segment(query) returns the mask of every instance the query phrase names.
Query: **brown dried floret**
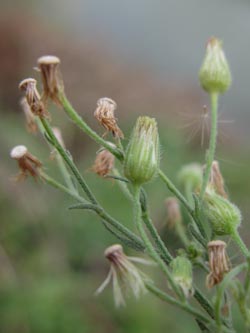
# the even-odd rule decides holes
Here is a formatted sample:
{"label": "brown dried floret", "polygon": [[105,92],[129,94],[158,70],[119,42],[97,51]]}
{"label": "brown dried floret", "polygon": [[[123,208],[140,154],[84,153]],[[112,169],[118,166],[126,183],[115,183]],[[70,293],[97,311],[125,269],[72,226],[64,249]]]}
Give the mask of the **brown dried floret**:
{"label": "brown dried floret", "polygon": [[216,240],[208,243],[209,264],[210,272],[207,277],[206,284],[208,288],[211,288],[216,285],[220,283],[223,279],[225,274],[230,271],[230,264],[229,259],[226,253],[226,243],[220,240]]}
{"label": "brown dried floret", "polygon": [[47,102],[48,98],[52,98],[51,99],[56,105],[61,106],[60,96],[58,95],[64,91],[64,87],[62,78],[61,74],[59,70],[60,59],[55,56],[47,55],[41,57],[37,60],[39,69],[41,73],[43,85],[43,91],[42,98],[45,103]]}
{"label": "brown dried floret", "polygon": [[117,120],[114,115],[114,111],[116,110],[117,106],[116,102],[109,98],[105,97],[104,98],[100,98],[97,102],[97,107],[94,113],[95,118],[99,121],[98,122],[108,131],[104,134],[105,136],[107,132],[112,132],[113,136],[119,138],[123,138],[124,136],[121,130],[118,126],[117,124]]}
{"label": "brown dried floret", "polygon": [[225,198],[229,197],[228,196],[225,190],[224,181],[222,174],[221,174],[219,165],[218,161],[213,161],[211,171],[210,180],[209,184],[215,189],[216,193],[220,195]]}
{"label": "brown dried floret", "polygon": [[16,146],[11,150],[10,154],[11,158],[17,160],[20,171],[19,175],[17,176],[16,180],[22,180],[26,178],[29,175],[37,179],[41,176],[40,175],[42,164],[36,157],[29,153],[27,148],[23,145],[18,145],[20,146]]}
{"label": "brown dried floret", "polygon": [[165,200],[165,204],[167,209],[167,224],[170,229],[175,227],[176,225],[176,223],[180,223],[182,222],[182,218],[179,203],[176,197],[170,197]]}
{"label": "brown dried floret", "polygon": [[34,114],[33,114],[29,105],[26,98],[24,97],[23,97],[20,102],[20,104],[24,113],[26,121],[26,126],[27,130],[31,133],[35,133],[39,130],[38,129],[37,123],[36,123]]}
{"label": "brown dried floret", "polygon": [[112,169],[113,169],[114,165],[115,158],[114,157],[108,150],[104,149],[97,153],[97,154],[92,170],[94,172],[100,176],[104,177],[109,174]]}
{"label": "brown dried floret", "polygon": [[28,78],[20,82],[19,87],[19,89],[25,92],[25,96],[28,104],[33,114],[40,117],[48,117],[48,114],[42,101],[40,95],[37,90],[36,86],[37,82],[36,80],[32,78]]}

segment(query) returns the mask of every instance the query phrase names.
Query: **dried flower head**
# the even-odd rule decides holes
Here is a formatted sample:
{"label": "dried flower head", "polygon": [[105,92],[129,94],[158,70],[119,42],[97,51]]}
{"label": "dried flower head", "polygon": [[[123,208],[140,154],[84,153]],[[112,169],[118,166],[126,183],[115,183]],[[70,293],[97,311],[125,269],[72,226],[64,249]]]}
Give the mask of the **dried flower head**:
{"label": "dried flower head", "polygon": [[225,190],[224,184],[224,180],[222,174],[221,174],[219,165],[218,161],[213,161],[211,171],[209,185],[210,186],[215,190],[215,192],[225,198],[229,197],[228,196]]}
{"label": "dried flower head", "polygon": [[123,138],[124,136],[121,130],[118,126],[117,124],[117,120],[114,115],[114,111],[116,110],[117,106],[116,102],[109,98],[105,97],[104,98],[100,98],[97,102],[97,107],[94,113],[95,117],[98,121],[107,131],[104,135],[108,132],[112,132],[113,136],[119,138]]}
{"label": "dried flower head", "polygon": [[41,73],[43,85],[43,93],[42,98],[46,103],[48,98],[52,98],[51,99],[56,105],[61,106],[60,95],[64,91],[64,87],[62,78],[61,74],[59,70],[60,59],[58,57],[54,56],[47,55],[41,57],[37,60],[39,69]]}
{"label": "dried flower head", "polygon": [[206,284],[208,288],[212,288],[215,285],[219,283],[223,280],[225,274],[230,271],[230,266],[229,259],[226,253],[226,243],[220,240],[216,240],[208,243],[208,247],[209,261],[210,272],[207,277]]}
{"label": "dried flower head", "polygon": [[144,281],[145,277],[143,275],[136,267],[132,262],[132,261],[146,264],[150,263],[140,258],[133,257],[129,257],[124,254],[122,246],[118,244],[116,244],[107,248],[104,253],[105,257],[109,260],[110,264],[110,270],[106,279],[98,289],[95,294],[101,293],[111,280],[113,284],[114,300],[117,307],[125,305],[124,293],[127,294],[132,293],[135,297],[137,299],[146,292]]}
{"label": "dried flower head", "polygon": [[29,105],[26,98],[24,97],[23,97],[20,102],[20,104],[24,113],[26,121],[26,125],[27,129],[30,133],[36,133],[38,129],[34,114],[33,114]]}
{"label": "dried flower head", "polygon": [[40,117],[48,117],[48,114],[42,101],[40,95],[37,90],[36,86],[37,82],[36,80],[32,78],[28,78],[20,82],[19,87],[19,89],[25,92],[25,96],[28,104],[33,114]]}
{"label": "dried flower head", "polygon": [[102,150],[97,153],[97,154],[94,165],[92,167],[92,171],[99,175],[100,176],[104,177],[109,174],[109,172],[113,169],[114,165],[115,159],[112,153],[105,149]]}
{"label": "dried flower head", "polygon": [[175,227],[177,223],[182,223],[182,218],[179,203],[176,197],[170,197],[165,200],[165,204],[167,209],[167,224],[169,228],[173,228]]}
{"label": "dried flower head", "polygon": [[40,172],[42,165],[42,164],[36,157],[29,153],[27,147],[23,145],[18,145],[13,148],[10,153],[10,157],[16,160],[17,160],[19,166],[20,172],[18,176],[17,175],[17,180],[21,180],[26,178],[29,174],[30,175],[36,179],[40,176]]}

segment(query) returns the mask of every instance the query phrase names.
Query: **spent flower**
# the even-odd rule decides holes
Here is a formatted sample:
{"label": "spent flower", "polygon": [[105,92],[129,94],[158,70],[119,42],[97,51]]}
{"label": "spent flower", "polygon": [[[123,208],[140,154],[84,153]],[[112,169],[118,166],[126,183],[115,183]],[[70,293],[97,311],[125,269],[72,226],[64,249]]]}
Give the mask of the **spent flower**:
{"label": "spent flower", "polygon": [[35,115],[32,112],[29,104],[28,103],[26,98],[24,97],[23,97],[20,102],[20,104],[24,113],[26,121],[26,125],[27,129],[30,133],[35,133],[38,131],[38,127],[35,119]]}
{"label": "spent flower", "polygon": [[116,244],[107,248],[104,253],[105,257],[109,260],[110,264],[110,269],[107,277],[100,287],[97,289],[96,294],[100,294],[109,283],[112,280],[115,305],[118,307],[125,305],[125,299],[124,295],[126,294],[128,296],[131,292],[135,297],[137,299],[146,292],[145,282],[144,284],[145,277],[142,272],[141,273],[131,261],[148,264],[143,259],[134,257],[129,257],[124,254],[122,246],[118,244]]}
{"label": "spent flower", "polygon": [[92,167],[92,171],[102,177],[104,177],[110,173],[114,167],[115,159],[112,153],[110,152],[106,149],[102,149],[101,151],[97,152],[96,158],[93,166]]}

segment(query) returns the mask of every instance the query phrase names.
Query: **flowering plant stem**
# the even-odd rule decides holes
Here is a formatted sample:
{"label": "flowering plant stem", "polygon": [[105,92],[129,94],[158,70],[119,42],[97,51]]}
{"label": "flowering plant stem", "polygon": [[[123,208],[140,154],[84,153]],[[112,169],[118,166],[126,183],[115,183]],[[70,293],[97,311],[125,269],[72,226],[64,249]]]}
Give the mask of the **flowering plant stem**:
{"label": "flowering plant stem", "polygon": [[[87,125],[86,123],[78,114],[74,109],[64,93],[60,93],[60,100],[65,111],[70,119],[85,133],[94,140],[94,141],[108,150],[118,158],[119,160],[123,160],[123,154],[121,150],[111,145],[100,136]],[[121,144],[118,140],[118,144],[121,149]]]}
{"label": "flowering plant stem", "polygon": [[217,120],[218,116],[217,114],[218,112],[218,93],[212,93],[210,94],[211,102],[211,126],[210,139],[209,148],[206,155],[206,166],[203,179],[202,184],[200,195],[200,199],[203,200],[205,193],[207,185],[208,184],[211,170],[212,163],[214,159],[215,155],[216,148],[217,134],[218,128],[217,130],[218,124]]}

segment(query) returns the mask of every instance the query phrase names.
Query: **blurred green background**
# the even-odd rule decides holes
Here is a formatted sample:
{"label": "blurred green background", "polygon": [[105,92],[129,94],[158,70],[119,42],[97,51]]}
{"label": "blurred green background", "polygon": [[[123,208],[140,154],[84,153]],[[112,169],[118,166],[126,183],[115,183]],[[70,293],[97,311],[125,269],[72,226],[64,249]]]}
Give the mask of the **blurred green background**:
{"label": "blurred green background", "polygon": [[[130,298],[127,308],[118,310],[114,308],[111,285],[97,298],[92,295],[108,273],[108,265],[103,256],[103,249],[117,241],[102,226],[100,220],[91,213],[67,210],[74,200],[44,185],[30,180],[16,184],[12,179],[17,172],[17,166],[9,157],[9,151],[14,145],[25,144],[33,154],[41,159],[48,173],[57,176],[56,164],[50,158],[50,152],[42,137],[27,133],[24,118],[19,105],[21,95],[18,90],[18,84],[24,77],[39,77],[33,68],[39,55],[54,54],[60,57],[67,95],[81,115],[102,135],[103,131],[96,123],[93,114],[97,99],[104,96],[113,98],[118,104],[117,117],[124,132],[126,145],[134,122],[138,115],[151,115],[158,119],[161,142],[162,167],[174,181],[181,165],[195,161],[203,163],[208,134],[207,121],[202,111],[208,99],[199,86],[197,75],[203,56],[206,41],[212,34],[222,38],[233,73],[234,83],[231,89],[220,101],[220,131],[217,155],[231,198],[242,210],[244,219],[241,231],[244,240],[249,246],[249,196],[250,192],[249,171],[249,125],[250,117],[249,108],[250,44],[246,41],[250,27],[250,3],[246,1],[170,1],[139,0],[135,1],[57,0],[52,1],[0,1],[0,154],[1,158],[0,173],[1,178],[0,199],[1,218],[0,227],[0,332],[7,333],[83,333],[87,332],[104,333],[195,332],[199,331],[194,321],[184,313],[147,295],[137,302]],[[62,112],[51,106],[53,124],[61,127],[66,144],[86,179],[105,209],[133,229],[131,205],[119,190],[116,182],[100,179],[90,171],[98,147],[68,121]],[[153,220],[160,231],[167,233],[166,240],[171,250],[181,245],[173,234],[165,230],[166,215],[164,201],[169,194],[157,179],[146,186]],[[165,280],[153,270],[150,274],[165,288]],[[204,277],[197,272],[196,282],[204,288]],[[240,259],[236,248],[233,260]],[[128,254],[137,255],[130,250],[126,249]]]}

